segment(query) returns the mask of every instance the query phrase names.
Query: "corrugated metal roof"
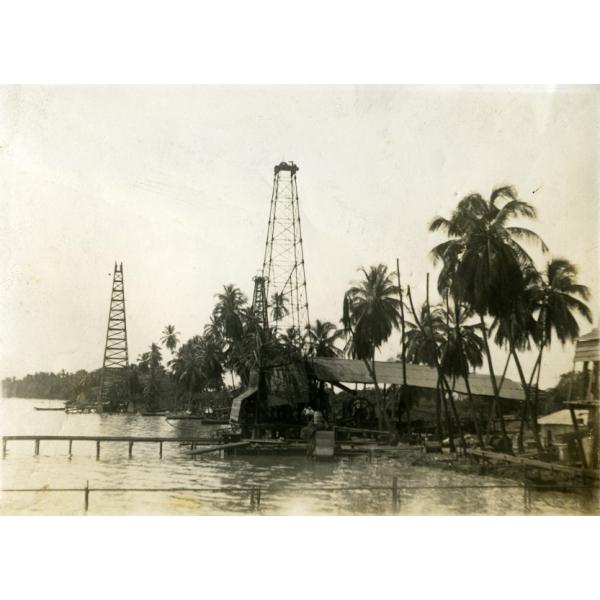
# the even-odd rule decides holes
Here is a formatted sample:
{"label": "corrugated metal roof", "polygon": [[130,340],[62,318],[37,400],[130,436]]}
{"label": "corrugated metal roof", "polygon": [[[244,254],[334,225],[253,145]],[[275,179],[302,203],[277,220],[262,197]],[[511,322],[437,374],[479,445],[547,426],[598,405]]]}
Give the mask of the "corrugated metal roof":
{"label": "corrugated metal roof", "polygon": [[[330,382],[357,383],[373,383],[364,361],[335,358],[314,358],[309,360],[309,364],[312,368],[314,375],[318,380]],[[429,389],[436,389],[438,377],[437,370],[431,367],[420,365],[406,364],[407,385]],[[402,363],[398,362],[384,362],[376,361],[375,371],[378,382],[383,383],[401,385],[403,381]],[[473,374],[468,378],[473,395],[486,396],[494,396],[489,375]],[[525,399],[521,385],[505,378],[500,393],[501,398],[521,401]],[[466,388],[463,378],[458,378],[454,389],[460,393],[466,394]]]}
{"label": "corrugated metal roof", "polygon": [[575,354],[575,362],[588,361],[600,361],[600,341],[598,328],[594,328],[591,332],[579,338],[576,343]]}

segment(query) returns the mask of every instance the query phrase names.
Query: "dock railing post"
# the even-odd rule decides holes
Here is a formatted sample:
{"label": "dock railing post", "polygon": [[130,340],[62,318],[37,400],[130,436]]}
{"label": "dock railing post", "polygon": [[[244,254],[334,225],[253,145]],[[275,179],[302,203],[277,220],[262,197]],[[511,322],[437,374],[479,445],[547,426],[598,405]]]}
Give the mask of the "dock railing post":
{"label": "dock railing post", "polygon": [[396,514],[398,510],[398,485],[397,476],[393,476],[392,487],[392,511],[395,515]]}
{"label": "dock railing post", "polygon": [[88,480],[84,489],[84,512],[86,513],[88,512],[89,504],[89,480]]}

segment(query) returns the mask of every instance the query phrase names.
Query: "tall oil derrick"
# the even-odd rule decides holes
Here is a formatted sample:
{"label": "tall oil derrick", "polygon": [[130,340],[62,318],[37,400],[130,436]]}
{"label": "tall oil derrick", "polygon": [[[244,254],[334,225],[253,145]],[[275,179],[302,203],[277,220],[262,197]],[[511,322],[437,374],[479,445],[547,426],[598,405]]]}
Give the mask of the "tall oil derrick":
{"label": "tall oil derrick", "polygon": [[309,323],[309,316],[305,268],[296,176],[299,167],[292,162],[282,162],[274,167],[274,176],[267,235],[262,272],[265,283],[265,294],[269,308],[273,308],[273,294],[280,294],[285,300],[285,315],[275,323],[280,332],[294,326],[301,334]]}
{"label": "tall oil derrick", "polygon": [[268,328],[268,316],[265,283],[265,278],[261,275],[253,277],[254,287],[252,305],[252,309],[264,331]]}
{"label": "tall oil derrick", "polygon": [[123,271],[123,265],[115,263],[114,269],[107,330],[106,342],[105,346],[98,403],[100,410],[109,397],[110,390],[116,384],[123,384],[125,391],[129,392],[127,379],[128,353],[126,319]]}

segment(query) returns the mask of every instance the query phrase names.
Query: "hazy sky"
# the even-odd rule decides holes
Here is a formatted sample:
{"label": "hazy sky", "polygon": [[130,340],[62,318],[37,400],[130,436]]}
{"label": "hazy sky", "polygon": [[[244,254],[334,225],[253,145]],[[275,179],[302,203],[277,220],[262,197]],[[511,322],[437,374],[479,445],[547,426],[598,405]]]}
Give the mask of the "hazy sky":
{"label": "hazy sky", "polygon": [[[236,283],[250,296],[253,278],[262,264],[274,164],[291,159],[299,165],[298,181],[311,318],[339,321],[343,292],[357,276],[356,268],[382,262],[393,268],[398,256],[404,283],[412,284],[421,302],[426,272],[438,275],[427,254],[441,237],[426,232],[428,223],[436,213],[447,215],[462,195],[476,191],[488,196],[494,186],[510,183],[539,210],[539,220],[531,225],[546,241],[553,256],[565,256],[580,266],[580,279],[593,290],[592,309],[597,323],[598,285],[598,133],[600,129],[599,88],[273,87],[8,87],[0,88],[0,198],[2,209],[0,249],[1,283],[0,377],[37,371],[101,367],[113,263],[123,260],[131,361],[158,339],[165,324],[174,323],[184,340],[201,331],[214,305],[214,295],[224,283]],[[549,386],[571,365],[573,349],[555,344],[546,357],[541,383]],[[382,359],[398,353],[398,336],[383,349]],[[501,353],[495,352],[500,371]]]}

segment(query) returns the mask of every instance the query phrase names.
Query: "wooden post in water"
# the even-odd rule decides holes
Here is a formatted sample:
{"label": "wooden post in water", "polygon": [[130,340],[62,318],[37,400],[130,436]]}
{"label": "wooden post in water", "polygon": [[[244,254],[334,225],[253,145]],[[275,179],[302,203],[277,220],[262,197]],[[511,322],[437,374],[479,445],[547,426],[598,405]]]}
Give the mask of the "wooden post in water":
{"label": "wooden post in water", "polygon": [[5,458],[6,454],[7,445],[7,441],[4,437],[3,439],[2,448],[2,458]]}
{"label": "wooden post in water", "polygon": [[89,481],[86,481],[86,485],[84,489],[84,510],[87,514],[88,511],[89,505]]}
{"label": "wooden post in water", "polygon": [[398,510],[398,487],[397,476],[393,476],[392,487],[392,511],[395,515],[396,514]]}
{"label": "wooden post in water", "polygon": [[96,460],[99,460],[100,458],[100,440],[97,440],[96,443]]}
{"label": "wooden post in water", "polygon": [[35,441],[35,451],[34,449],[35,456],[37,456],[39,455],[39,451],[40,441],[41,440],[37,439]]}
{"label": "wooden post in water", "polygon": [[161,440],[159,443],[159,458],[162,459],[163,457],[163,443]]}
{"label": "wooden post in water", "polygon": [[133,441],[129,441],[128,453],[128,457],[131,458],[132,458],[133,444],[134,443]]}
{"label": "wooden post in water", "polygon": [[69,457],[73,456],[72,455],[72,439],[69,440],[68,453]]}

